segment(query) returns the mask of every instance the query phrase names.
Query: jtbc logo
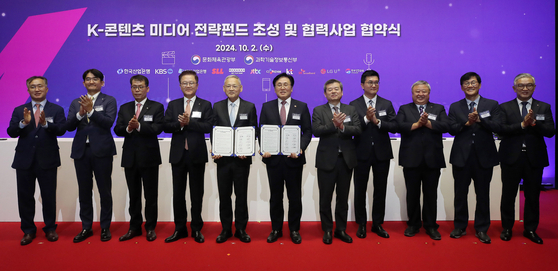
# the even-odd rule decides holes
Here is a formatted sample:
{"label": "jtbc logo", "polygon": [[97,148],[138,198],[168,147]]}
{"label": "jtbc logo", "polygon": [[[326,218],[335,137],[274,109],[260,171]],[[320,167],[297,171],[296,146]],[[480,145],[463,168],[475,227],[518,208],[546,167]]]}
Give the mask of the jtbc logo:
{"label": "jtbc logo", "polygon": [[219,69],[216,68],[212,69],[212,74],[223,74],[223,69]]}
{"label": "jtbc logo", "polygon": [[167,69],[155,69],[155,74],[167,74]]}
{"label": "jtbc logo", "polygon": [[259,69],[252,69],[250,73],[251,74],[261,74],[261,70]]}

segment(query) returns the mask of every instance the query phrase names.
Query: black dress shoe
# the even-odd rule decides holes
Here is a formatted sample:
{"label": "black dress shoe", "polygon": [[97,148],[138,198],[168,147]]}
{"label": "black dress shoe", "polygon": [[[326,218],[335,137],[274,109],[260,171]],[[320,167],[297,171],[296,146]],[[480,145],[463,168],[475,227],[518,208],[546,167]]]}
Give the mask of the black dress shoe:
{"label": "black dress shoe", "polygon": [[204,243],[205,240],[203,234],[199,231],[193,231],[192,233],[192,237],[194,237],[194,240],[198,243]]}
{"label": "black dress shoe", "polygon": [[150,242],[153,241],[157,238],[157,236],[154,230],[147,230],[146,233],[146,240]]}
{"label": "black dress shoe", "polygon": [[337,229],[334,233],[334,237],[339,239],[344,242],[348,243],[352,243],[353,241],[351,237],[344,231],[337,231]]}
{"label": "black dress shoe", "polygon": [[22,246],[30,244],[32,241],[32,240],[36,238],[36,233],[32,233],[30,234],[24,234],[23,238],[21,239],[20,243]]}
{"label": "black dress shoe", "polygon": [[59,238],[58,234],[54,231],[49,231],[47,232],[46,232],[45,236],[48,241],[53,242],[57,241]]}
{"label": "black dress shoe", "polygon": [[417,228],[413,226],[408,226],[404,232],[404,235],[408,237],[412,237],[419,232],[419,228]]}
{"label": "black dress shoe", "polygon": [[83,241],[87,239],[89,237],[93,235],[93,231],[90,229],[84,229],[74,237],[73,241],[74,243],[78,243]]}
{"label": "black dress shoe", "polygon": [[326,231],[324,234],[323,239],[323,243],[326,244],[331,244],[332,242],[332,232],[330,231]]}
{"label": "black dress shoe", "polygon": [[101,239],[99,239],[103,242],[105,242],[111,240],[112,236],[111,237],[111,233],[109,229],[102,229],[101,234]]}
{"label": "black dress shoe", "polygon": [[379,236],[383,238],[389,238],[389,234],[383,228],[380,224],[373,224],[372,227],[371,231],[375,233]]}
{"label": "black dress shoe", "polygon": [[503,229],[503,230],[500,236],[501,240],[506,241],[510,241],[512,237],[512,230],[510,229]]}
{"label": "black dress shoe", "polygon": [[489,244],[491,243],[491,239],[487,234],[486,232],[478,232],[474,235],[483,243]]}
{"label": "black dress shoe", "polygon": [[543,240],[537,235],[535,231],[524,231],[523,233],[524,237],[528,238],[530,240],[535,243],[539,244],[543,244]]}
{"label": "black dress shoe", "polygon": [[434,240],[441,240],[441,234],[437,231],[438,230],[433,228],[430,228],[426,229],[427,236],[428,234],[430,238]]}
{"label": "black dress shoe", "polygon": [[267,243],[272,243],[276,241],[277,241],[278,238],[283,236],[282,231],[272,230],[272,231],[268,237],[267,239]]}
{"label": "black dress shoe", "polygon": [[119,238],[119,241],[124,241],[129,240],[137,236],[141,236],[142,235],[142,231],[140,230],[129,230],[128,232]]}
{"label": "black dress shoe", "polygon": [[188,232],[184,230],[180,231],[176,231],[169,237],[165,239],[165,243],[169,243],[177,241],[180,239],[185,238],[188,236]]}
{"label": "black dress shoe", "polygon": [[300,244],[302,240],[301,241],[301,237],[298,231],[291,231],[290,235],[291,239],[294,244]]}
{"label": "black dress shoe", "polygon": [[450,234],[450,238],[454,238],[457,239],[465,235],[466,235],[466,231],[461,229],[455,228]]}
{"label": "black dress shoe", "polygon": [[232,237],[232,233],[231,230],[222,230],[222,231],[218,236],[216,240],[217,243],[223,243],[227,241],[228,239],[228,238]]}
{"label": "black dress shoe", "polygon": [[245,230],[239,230],[237,229],[234,235],[235,237],[239,238],[241,242],[248,243],[252,240],[251,239],[249,235],[247,234]]}
{"label": "black dress shoe", "polygon": [[366,224],[362,225],[360,225],[359,224],[358,229],[356,233],[356,236],[359,238],[366,238],[367,235],[366,230]]}

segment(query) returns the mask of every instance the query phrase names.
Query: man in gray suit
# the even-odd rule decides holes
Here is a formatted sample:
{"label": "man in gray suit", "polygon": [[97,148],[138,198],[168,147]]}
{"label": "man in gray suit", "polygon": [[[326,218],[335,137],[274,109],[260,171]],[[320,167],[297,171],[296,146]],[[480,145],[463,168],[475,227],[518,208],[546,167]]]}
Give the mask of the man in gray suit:
{"label": "man in gray suit", "polygon": [[314,135],[320,139],[316,154],[316,163],[320,196],[320,218],[324,233],[323,240],[324,244],[332,244],[332,238],[333,222],[331,210],[331,201],[335,188],[337,197],[335,210],[336,228],[334,236],[347,243],[352,243],[352,238],[346,232],[348,205],[348,196],[352,171],[357,164],[356,149],[352,137],[361,134],[361,128],[358,113],[353,106],[340,103],[343,93],[343,87],[341,82],[335,79],[330,79],[324,85],[324,95],[329,103],[314,108],[312,116],[312,130]]}

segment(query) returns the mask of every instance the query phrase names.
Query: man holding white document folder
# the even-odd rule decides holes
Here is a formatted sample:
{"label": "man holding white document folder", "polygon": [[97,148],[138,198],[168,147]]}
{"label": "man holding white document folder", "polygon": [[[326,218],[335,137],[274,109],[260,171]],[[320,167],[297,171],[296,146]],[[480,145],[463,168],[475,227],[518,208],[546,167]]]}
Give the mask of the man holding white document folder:
{"label": "man holding white document folder", "polygon": [[283,195],[284,187],[286,187],[289,201],[288,222],[290,232],[290,236],[293,243],[297,244],[301,244],[301,237],[299,233],[302,210],[302,178],[303,166],[306,162],[305,156],[304,152],[310,143],[312,135],[311,120],[307,104],[291,98],[294,84],[294,77],[285,73],[276,76],[273,81],[275,92],[278,98],[263,104],[260,116],[260,125],[275,125],[279,126],[290,125],[300,126],[300,149],[299,153],[280,153],[277,155],[273,155],[269,152],[262,152],[263,161],[266,165],[271,197],[270,198],[270,214],[272,225],[272,230],[267,240],[268,243],[272,243],[282,236],[282,231],[284,215],[283,202]]}
{"label": "man holding white document folder", "polygon": [[[234,187],[235,197],[235,225],[236,231],[234,236],[240,239],[240,241],[247,243],[251,241],[250,237],[246,232],[246,227],[248,220],[248,207],[247,200],[248,178],[252,161],[252,157],[248,156],[223,156],[212,153],[212,157],[217,164],[217,177],[219,196],[219,208],[222,231],[217,237],[216,242],[221,243],[226,242],[232,235],[232,223],[233,217],[231,196]],[[239,94],[243,89],[239,78],[235,75],[230,75],[225,78],[223,89],[228,98],[214,104],[213,111],[215,115],[215,126],[238,127],[257,127],[257,116],[256,109],[254,104],[239,98]]]}

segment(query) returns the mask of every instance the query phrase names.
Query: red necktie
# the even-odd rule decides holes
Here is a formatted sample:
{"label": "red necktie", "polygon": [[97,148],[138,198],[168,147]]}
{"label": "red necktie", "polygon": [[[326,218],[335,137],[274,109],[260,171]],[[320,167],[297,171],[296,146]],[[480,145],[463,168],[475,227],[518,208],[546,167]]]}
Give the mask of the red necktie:
{"label": "red necktie", "polygon": [[286,123],[286,112],[285,107],[286,101],[282,101],[281,103],[282,105],[280,111],[280,116],[282,125],[285,125]]}
{"label": "red necktie", "polygon": [[137,103],[137,109],[135,114],[135,118],[138,119],[141,111],[141,103]]}
{"label": "red necktie", "polygon": [[34,115],[36,127],[40,126],[39,125],[39,121],[41,113],[40,108],[40,104],[35,104],[36,108],[37,107]]}

